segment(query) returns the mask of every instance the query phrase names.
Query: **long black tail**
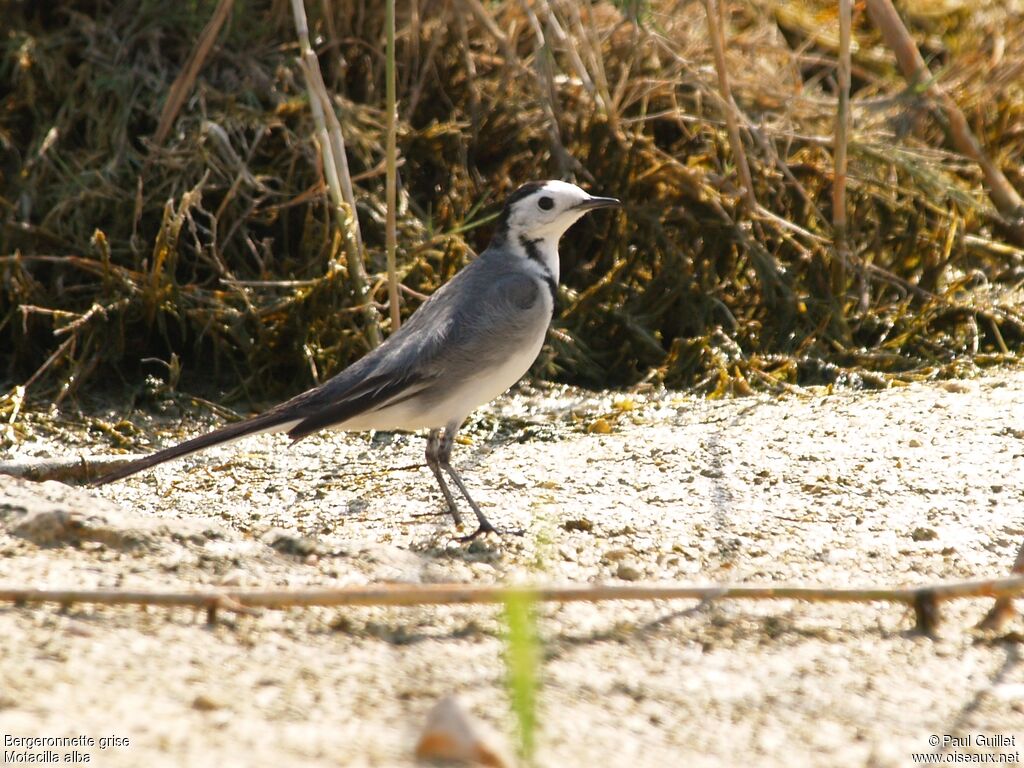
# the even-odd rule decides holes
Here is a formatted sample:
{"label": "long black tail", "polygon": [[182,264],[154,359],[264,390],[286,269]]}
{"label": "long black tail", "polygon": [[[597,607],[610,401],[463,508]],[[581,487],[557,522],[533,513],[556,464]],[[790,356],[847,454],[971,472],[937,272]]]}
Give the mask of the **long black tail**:
{"label": "long black tail", "polygon": [[272,412],[267,412],[247,420],[227,425],[216,430],[162,450],[127,464],[109,473],[94,481],[94,485],[102,485],[119,480],[169,460],[181,457],[218,444],[231,441],[247,435],[265,431],[284,424],[292,423],[296,420],[295,416]]}

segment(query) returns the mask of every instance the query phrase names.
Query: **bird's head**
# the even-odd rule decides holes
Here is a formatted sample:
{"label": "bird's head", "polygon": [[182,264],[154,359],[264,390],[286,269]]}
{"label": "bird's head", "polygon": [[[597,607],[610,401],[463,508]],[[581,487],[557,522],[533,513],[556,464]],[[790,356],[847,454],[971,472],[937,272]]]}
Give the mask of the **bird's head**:
{"label": "bird's head", "polygon": [[495,233],[495,239],[516,243],[522,240],[556,242],[569,227],[585,214],[598,208],[620,206],[621,202],[614,198],[593,196],[573,184],[556,180],[529,182],[520,187],[507,199]]}

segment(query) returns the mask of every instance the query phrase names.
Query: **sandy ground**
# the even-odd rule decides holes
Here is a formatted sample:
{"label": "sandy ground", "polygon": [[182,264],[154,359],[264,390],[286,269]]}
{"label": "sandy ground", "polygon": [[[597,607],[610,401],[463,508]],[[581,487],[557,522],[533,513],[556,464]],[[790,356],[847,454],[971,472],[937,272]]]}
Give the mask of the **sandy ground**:
{"label": "sandy ground", "polygon": [[[17,586],[159,588],[220,584],[251,586],[345,585],[383,582],[549,583],[652,580],[894,586],[1006,574],[1024,534],[1024,371],[1004,371],[967,381],[921,384],[874,393],[819,392],[712,402],[671,393],[597,395],[559,389],[521,391],[480,412],[455,459],[493,522],[526,535],[459,545],[428,470],[423,469],[420,436],[324,434],[290,447],[283,436],[261,436],[168,465],[99,491],[20,485],[0,486],[0,583]],[[541,607],[539,629],[544,644],[538,764],[547,766],[627,765],[902,766],[915,764],[913,753],[936,753],[949,762],[982,752],[1010,762],[1024,753],[1024,665],[1019,644],[1022,620],[995,635],[972,629],[990,605],[983,600],[948,604],[935,640],[912,633],[913,617],[897,605],[672,602]],[[487,607],[267,611],[257,616],[224,615],[212,628],[191,609],[3,607],[0,613],[0,735],[119,737],[128,745],[82,750],[99,766],[407,766],[424,716],[440,697],[453,692],[499,732],[511,734],[499,609]],[[23,526],[17,494],[48,492],[53,505],[124,517],[102,541],[50,546]],[[23,441],[7,453],[15,457],[109,452],[109,439],[81,426]],[[209,425],[193,413],[180,419],[131,416],[155,444],[169,442],[182,423],[197,432]],[[971,741],[934,748],[946,736]]]}

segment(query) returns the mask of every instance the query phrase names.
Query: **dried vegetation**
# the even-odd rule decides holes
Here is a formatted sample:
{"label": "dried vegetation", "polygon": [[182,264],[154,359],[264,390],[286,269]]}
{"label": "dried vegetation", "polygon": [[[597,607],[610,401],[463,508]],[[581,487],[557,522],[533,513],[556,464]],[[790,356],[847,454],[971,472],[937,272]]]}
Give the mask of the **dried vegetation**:
{"label": "dried vegetation", "polygon": [[[581,4],[564,0],[426,0],[399,4],[397,46],[399,176],[397,257],[405,315],[486,243],[491,217],[505,194],[525,179],[563,176],[627,202],[622,216],[592,217],[563,243],[563,290],[554,335],[535,373],[593,386],[625,385],[651,378],[716,394],[835,380],[865,384],[966,372],[973,366],[1018,359],[1024,338],[1022,243],[1015,241],[1015,223],[995,209],[978,165],[957,153],[924,87],[909,87],[863,7],[854,7],[845,253],[833,247],[832,189],[839,26],[834,2],[724,0],[720,11],[734,110],[722,99],[706,18],[718,4],[693,0]],[[140,381],[144,375],[239,384],[230,397],[280,398],[332,373],[367,351],[367,315],[354,299],[345,248],[325,187],[289,4],[279,0],[236,4],[162,142],[154,139],[169,91],[218,4],[65,0],[59,3],[10,3],[0,66],[0,377],[7,392],[0,409],[9,420],[27,397],[60,401],[81,388]],[[1011,2],[908,0],[898,6],[940,86],[959,105],[986,151],[1019,190],[1024,184],[1024,11]],[[385,319],[385,3],[325,1],[307,4],[312,40],[348,146],[372,298]],[[753,184],[745,190],[725,123],[730,114],[737,122]]]}

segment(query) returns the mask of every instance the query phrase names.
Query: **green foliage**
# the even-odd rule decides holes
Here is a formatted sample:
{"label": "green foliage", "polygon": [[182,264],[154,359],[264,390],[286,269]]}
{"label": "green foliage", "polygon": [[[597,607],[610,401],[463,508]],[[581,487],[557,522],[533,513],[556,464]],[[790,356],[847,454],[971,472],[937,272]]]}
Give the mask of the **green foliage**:
{"label": "green foliage", "polygon": [[537,693],[539,685],[541,658],[537,636],[535,602],[531,595],[522,591],[511,591],[505,601],[504,617],[506,628],[506,643],[505,662],[507,679],[506,686],[517,726],[518,750],[520,758],[525,765],[532,765],[536,747],[537,725]]}

